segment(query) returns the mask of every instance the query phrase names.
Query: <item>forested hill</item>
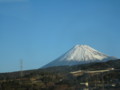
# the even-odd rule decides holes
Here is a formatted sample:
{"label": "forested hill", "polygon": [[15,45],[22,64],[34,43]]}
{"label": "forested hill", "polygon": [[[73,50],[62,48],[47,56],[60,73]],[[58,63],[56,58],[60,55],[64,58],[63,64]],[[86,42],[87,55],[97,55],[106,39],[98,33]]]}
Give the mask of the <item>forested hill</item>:
{"label": "forested hill", "polygon": [[[83,90],[83,88],[87,88],[86,87],[84,83],[86,82],[90,84],[89,85],[90,90],[102,90],[104,87],[104,90],[120,90],[120,72],[117,70],[113,70],[109,72],[100,73],[96,74],[83,74],[76,77],[69,72],[71,72],[79,70],[103,70],[109,68],[111,68],[120,69],[120,60],[114,60],[112,61],[105,62],[99,63],[93,63],[80,65],[72,66],[63,66],[47,68],[41,69],[31,70],[20,72],[2,73],[0,75],[0,90]],[[115,86],[113,87],[112,85],[114,84]],[[82,85],[80,84],[81,82],[82,84]]]}
{"label": "forested hill", "polygon": [[[31,70],[22,71],[23,75],[23,77],[27,75],[27,76],[40,74],[43,73],[47,72],[48,73],[68,73],[73,71],[82,70],[97,70],[109,68],[113,68],[120,69],[120,59],[116,60],[113,60],[105,62],[101,62],[93,63],[78,65],[70,66],[59,66],[55,67],[43,68]],[[3,73],[0,73],[0,79],[6,79],[13,78],[13,79],[21,77],[21,72],[19,71],[15,72]]]}

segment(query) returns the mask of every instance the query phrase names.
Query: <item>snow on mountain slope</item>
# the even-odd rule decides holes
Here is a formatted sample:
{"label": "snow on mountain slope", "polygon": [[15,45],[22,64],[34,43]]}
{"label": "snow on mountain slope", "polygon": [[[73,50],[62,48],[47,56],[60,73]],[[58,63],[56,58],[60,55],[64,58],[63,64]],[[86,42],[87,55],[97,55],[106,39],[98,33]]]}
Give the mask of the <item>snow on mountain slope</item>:
{"label": "snow on mountain slope", "polygon": [[117,59],[116,58],[109,56],[106,55],[94,49],[87,45],[77,45],[75,46],[66,53],[57,59],[51,62],[44,66],[44,68],[48,67],[57,66],[72,65],[82,64],[94,62],[99,62],[103,61],[101,62],[111,60]]}

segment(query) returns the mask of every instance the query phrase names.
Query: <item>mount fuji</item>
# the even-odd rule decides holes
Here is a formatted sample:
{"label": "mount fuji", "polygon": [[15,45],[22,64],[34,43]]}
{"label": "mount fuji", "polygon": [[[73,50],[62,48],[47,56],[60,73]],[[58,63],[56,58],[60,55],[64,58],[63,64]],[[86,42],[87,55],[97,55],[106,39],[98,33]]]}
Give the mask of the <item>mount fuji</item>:
{"label": "mount fuji", "polygon": [[71,66],[73,65],[84,64],[96,62],[104,62],[109,60],[113,60],[117,59],[117,58],[110,56],[104,54],[98,51],[87,45],[77,45],[75,46],[63,55],[55,60],[51,62],[44,66],[42,67],[44,68],[56,66],[63,66],[67,65]]}

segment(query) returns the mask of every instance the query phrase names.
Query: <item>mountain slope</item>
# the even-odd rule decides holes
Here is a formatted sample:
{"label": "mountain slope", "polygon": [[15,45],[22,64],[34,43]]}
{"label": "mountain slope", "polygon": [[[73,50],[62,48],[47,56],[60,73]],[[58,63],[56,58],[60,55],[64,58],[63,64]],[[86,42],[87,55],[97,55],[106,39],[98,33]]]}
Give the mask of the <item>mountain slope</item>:
{"label": "mountain slope", "polygon": [[57,59],[51,62],[44,66],[44,68],[48,67],[57,66],[71,65],[69,66],[73,65],[82,64],[94,62],[99,62],[103,61],[101,62],[111,60],[117,59],[116,58],[106,55],[94,49],[87,45],[77,45],[75,46],[66,53]]}

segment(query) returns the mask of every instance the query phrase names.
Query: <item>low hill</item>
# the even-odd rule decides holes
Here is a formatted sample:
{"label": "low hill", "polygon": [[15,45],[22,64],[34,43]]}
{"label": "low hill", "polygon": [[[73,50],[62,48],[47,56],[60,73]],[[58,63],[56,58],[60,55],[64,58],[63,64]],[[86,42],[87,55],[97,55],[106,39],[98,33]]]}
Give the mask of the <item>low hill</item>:
{"label": "low hill", "polygon": [[[84,64],[80,65],[68,66],[60,66],[47,68],[41,69],[31,70],[23,71],[23,75],[21,77],[20,72],[2,73],[0,75],[0,90],[83,90],[83,88],[87,88],[85,82],[89,83],[89,88],[92,90],[100,90],[104,88],[104,90],[115,90],[113,89],[119,90],[120,88],[120,72],[118,71],[113,71],[101,73],[93,74],[84,74],[76,77],[71,74],[70,72],[76,71],[79,70],[103,70],[107,68],[111,68],[120,69],[120,60],[111,60],[111,61],[95,63]],[[114,84],[115,86],[113,87],[112,85]]]}

